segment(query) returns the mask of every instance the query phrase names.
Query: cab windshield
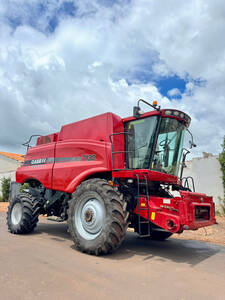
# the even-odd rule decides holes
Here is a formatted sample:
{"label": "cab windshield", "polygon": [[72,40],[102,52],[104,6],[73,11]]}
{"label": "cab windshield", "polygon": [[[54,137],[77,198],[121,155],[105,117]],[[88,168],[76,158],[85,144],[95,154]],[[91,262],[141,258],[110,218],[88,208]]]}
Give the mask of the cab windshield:
{"label": "cab windshield", "polygon": [[168,118],[162,118],[156,145],[152,162],[152,166],[151,169],[157,171],[177,176],[178,174],[183,145],[184,134],[185,130],[185,126],[176,119]]}
{"label": "cab windshield", "polygon": [[[126,164],[128,169],[149,169],[177,176],[182,152],[185,127],[182,123],[175,119],[171,118],[162,118],[161,121],[159,130],[157,130],[157,125],[160,119],[158,116],[151,116],[151,117],[135,120],[127,123],[126,126]],[[159,134],[156,136],[156,131]]]}
{"label": "cab windshield", "polygon": [[155,136],[157,125],[159,119],[156,115],[151,117],[145,118],[132,121],[126,124],[127,140],[127,158],[126,160],[128,169],[150,169],[150,158],[151,158],[154,145]]}

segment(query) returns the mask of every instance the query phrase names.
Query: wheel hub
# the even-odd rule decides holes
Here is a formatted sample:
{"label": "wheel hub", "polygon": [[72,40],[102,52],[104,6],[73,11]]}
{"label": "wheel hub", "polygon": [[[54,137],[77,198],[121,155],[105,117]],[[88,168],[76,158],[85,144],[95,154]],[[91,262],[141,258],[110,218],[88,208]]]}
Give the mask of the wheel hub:
{"label": "wheel hub", "polygon": [[88,240],[91,240],[97,237],[101,232],[103,227],[105,214],[105,210],[104,205],[101,199],[99,199],[96,197],[97,198],[93,198],[89,199],[85,202],[80,203],[75,213],[75,219],[74,219],[77,230],[82,237]]}
{"label": "wheel hub", "polygon": [[20,222],[22,218],[22,205],[20,203],[16,203],[13,207],[11,213],[11,220],[13,225],[18,225]]}
{"label": "wheel hub", "polygon": [[93,218],[94,213],[93,212],[92,210],[88,209],[85,213],[85,221],[87,222],[91,222]]}

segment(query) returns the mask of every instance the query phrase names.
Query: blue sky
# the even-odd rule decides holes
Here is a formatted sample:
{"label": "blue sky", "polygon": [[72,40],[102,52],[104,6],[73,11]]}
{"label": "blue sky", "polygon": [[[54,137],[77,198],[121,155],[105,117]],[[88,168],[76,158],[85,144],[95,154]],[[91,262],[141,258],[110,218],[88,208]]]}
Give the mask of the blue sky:
{"label": "blue sky", "polygon": [[0,3],[0,101],[3,108],[0,112],[0,125],[8,129],[0,133],[0,147],[2,151],[23,151],[20,145],[31,134],[45,134],[59,130],[61,125],[108,111],[112,111],[123,117],[132,113],[132,107],[140,97],[150,101],[156,99],[162,107],[182,109],[192,116],[192,129],[199,147],[194,150],[196,155],[201,155],[202,151],[218,153],[224,133],[225,57],[225,40],[221,38],[225,24],[225,3],[221,0],[204,0],[183,2],[179,0],[119,0],[115,1],[97,0],[19,0],[9,0]]}

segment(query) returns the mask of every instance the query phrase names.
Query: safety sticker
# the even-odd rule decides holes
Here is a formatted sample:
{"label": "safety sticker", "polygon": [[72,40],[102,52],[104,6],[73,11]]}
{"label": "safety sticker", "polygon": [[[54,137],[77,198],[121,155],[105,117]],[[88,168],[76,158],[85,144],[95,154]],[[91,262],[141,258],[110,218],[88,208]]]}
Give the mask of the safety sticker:
{"label": "safety sticker", "polygon": [[155,220],[155,212],[152,212],[151,215],[151,219],[154,220]]}
{"label": "safety sticker", "polygon": [[171,200],[169,199],[163,199],[163,204],[171,204]]}

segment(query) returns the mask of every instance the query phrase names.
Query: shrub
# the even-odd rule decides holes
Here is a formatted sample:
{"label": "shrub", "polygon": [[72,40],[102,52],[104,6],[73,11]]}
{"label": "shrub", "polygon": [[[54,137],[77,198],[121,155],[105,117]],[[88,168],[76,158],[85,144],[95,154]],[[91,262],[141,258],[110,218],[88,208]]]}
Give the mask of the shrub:
{"label": "shrub", "polygon": [[225,136],[224,138],[222,146],[221,144],[222,148],[222,152],[219,155],[219,161],[221,166],[222,176],[223,186],[224,190],[224,194],[223,199],[220,199],[220,201],[223,213],[225,214]]}
{"label": "shrub", "polygon": [[1,181],[2,198],[2,201],[5,202],[9,201],[10,189],[10,185],[11,179],[9,178],[2,178]]}
{"label": "shrub", "polygon": [[20,187],[19,191],[22,192],[23,192],[23,190],[29,189],[29,184],[27,183],[23,183],[25,184],[21,184]]}

